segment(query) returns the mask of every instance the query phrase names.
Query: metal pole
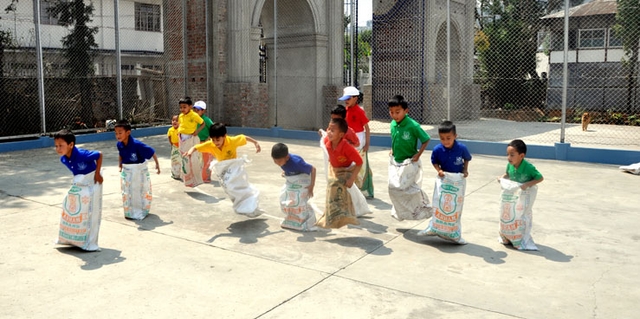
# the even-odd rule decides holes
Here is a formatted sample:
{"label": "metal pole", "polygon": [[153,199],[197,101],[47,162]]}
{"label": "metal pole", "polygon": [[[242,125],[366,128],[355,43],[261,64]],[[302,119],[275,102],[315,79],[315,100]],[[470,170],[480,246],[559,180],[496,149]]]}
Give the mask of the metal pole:
{"label": "metal pole", "polygon": [[354,29],[355,31],[354,24],[354,9],[353,0],[350,3],[350,15],[351,19],[350,24],[350,85],[352,86],[356,85],[354,83],[354,36],[355,34]]}
{"label": "metal pole", "polygon": [[188,96],[188,72],[187,49],[187,40],[188,35],[187,28],[187,0],[182,0],[182,13],[183,13],[182,17],[183,39],[183,60],[184,92],[184,96]]}
{"label": "metal pole", "polygon": [[119,18],[119,0],[114,0],[114,29],[115,39],[116,61],[116,71],[117,93],[117,102],[119,113],[119,119],[123,119],[122,91],[122,82],[121,59],[120,37]]}
{"label": "metal pole", "polygon": [[278,93],[277,84],[277,47],[277,33],[278,29],[277,24],[278,24],[277,15],[277,0],[274,0],[274,60],[274,98],[275,118],[275,122],[274,126],[277,127],[278,125],[278,106],[277,91]]}
{"label": "metal pole", "polygon": [[450,39],[451,35],[450,6],[450,0],[447,0],[447,17],[446,21],[447,25],[447,71],[446,69],[447,75],[447,92],[446,96],[447,100],[447,120],[451,120],[451,46]]}
{"label": "metal pole", "polygon": [[564,21],[564,48],[563,67],[563,76],[562,99],[561,128],[560,142],[563,143],[565,142],[566,110],[567,104],[568,78],[568,57],[569,35],[569,0],[565,0]]}
{"label": "metal pole", "polygon": [[[209,0],[204,0],[205,4],[205,54],[206,76],[206,101],[209,105],[213,105],[213,104],[210,98],[211,77],[212,73],[210,69],[211,64],[210,61],[211,56],[210,51],[210,29],[209,22],[210,24],[209,16],[210,12],[209,11]],[[210,114],[213,114],[210,107],[207,112]]]}
{"label": "metal pole", "polygon": [[39,101],[41,112],[41,123],[42,133],[46,133],[46,116],[44,89],[44,80],[43,65],[42,48],[40,34],[40,0],[33,0],[34,16],[34,22],[36,46],[37,66],[37,75],[38,91]]}

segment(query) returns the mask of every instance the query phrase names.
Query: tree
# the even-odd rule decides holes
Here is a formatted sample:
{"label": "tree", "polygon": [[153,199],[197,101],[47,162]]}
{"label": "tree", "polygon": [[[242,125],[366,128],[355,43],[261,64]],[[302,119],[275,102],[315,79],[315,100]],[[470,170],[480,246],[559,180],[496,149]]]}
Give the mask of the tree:
{"label": "tree", "polygon": [[92,4],[85,4],[83,0],[53,0],[53,6],[49,9],[49,13],[58,17],[59,24],[72,28],[69,34],[63,37],[62,42],[64,49],[64,55],[67,60],[66,65],[67,77],[78,82],[81,91],[82,115],[83,122],[91,122],[93,117],[92,96],[91,91],[92,85],[88,78],[92,77],[94,73],[93,64],[93,49],[98,47],[94,36],[98,31],[98,27],[89,27],[87,24],[91,22],[91,18],[94,8]]}
{"label": "tree", "polygon": [[481,32],[475,44],[484,44],[476,47],[480,63],[480,80],[484,89],[496,107],[502,107],[506,105],[523,106],[530,102],[533,98],[526,94],[527,89],[525,84],[528,79],[538,77],[536,71],[537,33],[541,27],[539,19],[544,11],[538,0],[481,0],[476,15],[480,21]]}
{"label": "tree", "polygon": [[616,35],[621,41],[626,58],[622,61],[627,73],[627,97],[626,108],[628,113],[632,113],[635,93],[637,89],[637,70],[639,53],[640,33],[640,3],[636,0],[617,0],[617,5],[616,24],[612,27]]}

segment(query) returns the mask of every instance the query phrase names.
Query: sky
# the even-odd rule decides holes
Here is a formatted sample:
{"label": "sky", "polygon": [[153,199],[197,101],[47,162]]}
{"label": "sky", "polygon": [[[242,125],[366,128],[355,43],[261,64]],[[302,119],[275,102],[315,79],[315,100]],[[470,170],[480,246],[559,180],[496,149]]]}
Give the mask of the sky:
{"label": "sky", "polygon": [[358,25],[361,26],[365,26],[367,21],[372,19],[372,1],[374,0],[359,0],[358,3]]}

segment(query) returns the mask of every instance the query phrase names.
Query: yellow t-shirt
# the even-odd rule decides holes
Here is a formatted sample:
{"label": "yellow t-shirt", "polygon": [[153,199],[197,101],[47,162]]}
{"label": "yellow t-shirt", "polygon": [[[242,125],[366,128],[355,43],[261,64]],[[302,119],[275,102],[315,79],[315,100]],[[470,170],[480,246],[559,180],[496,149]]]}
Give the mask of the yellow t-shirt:
{"label": "yellow t-shirt", "polygon": [[237,156],[236,149],[240,146],[246,145],[247,141],[245,135],[241,134],[236,136],[231,137],[227,135],[224,143],[222,149],[217,148],[211,139],[210,140],[195,146],[196,150],[205,153],[210,153],[215,156],[217,161],[222,161],[231,159],[235,159]]}
{"label": "yellow t-shirt", "polygon": [[179,134],[177,128],[176,130],[173,126],[171,127],[170,127],[167,133],[167,135],[170,139],[171,144],[178,146],[179,144]]}
{"label": "yellow t-shirt", "polygon": [[178,134],[186,134],[190,135],[194,133],[197,128],[197,124],[202,124],[204,121],[199,115],[192,110],[191,110],[186,114],[181,113],[179,116],[179,123]]}

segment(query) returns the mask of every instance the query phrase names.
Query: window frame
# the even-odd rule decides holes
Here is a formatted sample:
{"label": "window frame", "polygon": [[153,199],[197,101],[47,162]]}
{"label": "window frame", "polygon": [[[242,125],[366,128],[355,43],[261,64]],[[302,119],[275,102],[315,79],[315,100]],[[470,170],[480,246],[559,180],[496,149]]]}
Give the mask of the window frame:
{"label": "window frame", "polygon": [[[604,49],[607,43],[607,29],[605,28],[594,28],[592,29],[579,29],[578,32],[578,45],[577,47],[581,49]],[[598,46],[593,45],[588,46],[584,46],[583,43],[583,34],[587,34],[585,33],[589,32],[593,33],[597,31],[601,31],[602,33],[602,38],[597,38],[592,36],[587,38],[588,37],[584,37],[584,39],[589,39],[591,43],[592,44],[593,44],[594,40],[602,39],[602,45]]]}
{"label": "window frame", "polygon": [[136,31],[151,32],[162,32],[162,6],[157,4],[146,3],[140,2],[134,2],[134,28]]}
{"label": "window frame", "polygon": [[[623,47],[622,40],[612,35],[615,31],[611,28],[608,28],[607,41],[607,47],[612,48],[621,48]],[[611,39],[613,38],[618,39],[619,43],[618,45],[612,45],[611,43]]]}

